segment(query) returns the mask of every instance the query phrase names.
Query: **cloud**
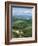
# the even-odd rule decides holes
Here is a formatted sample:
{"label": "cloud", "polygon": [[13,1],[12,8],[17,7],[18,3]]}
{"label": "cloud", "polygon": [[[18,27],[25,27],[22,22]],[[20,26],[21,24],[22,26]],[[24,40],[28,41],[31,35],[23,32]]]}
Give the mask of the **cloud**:
{"label": "cloud", "polygon": [[32,14],[32,9],[26,8],[13,8],[12,13],[12,15],[23,15],[28,14],[26,15],[31,14]]}
{"label": "cloud", "polygon": [[24,11],[24,13],[28,14],[29,13],[33,13],[29,10],[25,10],[27,11]]}

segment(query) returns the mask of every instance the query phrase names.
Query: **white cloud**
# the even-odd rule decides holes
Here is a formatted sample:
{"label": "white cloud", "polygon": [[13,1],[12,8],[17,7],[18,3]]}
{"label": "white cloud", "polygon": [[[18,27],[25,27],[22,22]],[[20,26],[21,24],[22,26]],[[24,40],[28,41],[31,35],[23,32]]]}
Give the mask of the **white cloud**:
{"label": "white cloud", "polygon": [[27,14],[29,13],[33,13],[29,10],[23,12]]}

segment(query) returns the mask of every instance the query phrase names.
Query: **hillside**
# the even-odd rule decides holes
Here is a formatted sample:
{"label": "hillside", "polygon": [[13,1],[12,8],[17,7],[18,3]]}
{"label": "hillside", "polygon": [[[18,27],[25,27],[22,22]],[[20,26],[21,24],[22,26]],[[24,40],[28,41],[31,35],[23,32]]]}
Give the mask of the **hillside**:
{"label": "hillside", "polygon": [[[12,21],[11,19],[12,25],[12,37],[17,38],[21,37],[19,38],[24,37],[32,37],[32,20],[30,15],[30,17],[26,16],[25,17],[21,16],[17,17],[19,16],[12,16]],[[30,19],[27,19],[28,18]]]}

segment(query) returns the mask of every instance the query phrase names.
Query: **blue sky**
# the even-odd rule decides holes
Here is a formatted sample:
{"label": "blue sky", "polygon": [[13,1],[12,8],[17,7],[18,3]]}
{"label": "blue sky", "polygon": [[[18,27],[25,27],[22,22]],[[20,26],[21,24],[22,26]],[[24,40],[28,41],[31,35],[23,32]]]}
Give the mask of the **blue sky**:
{"label": "blue sky", "polygon": [[12,15],[16,15],[14,16],[19,15],[17,16],[22,15],[26,15],[31,16],[32,14],[32,8],[23,8],[13,7],[12,10]]}

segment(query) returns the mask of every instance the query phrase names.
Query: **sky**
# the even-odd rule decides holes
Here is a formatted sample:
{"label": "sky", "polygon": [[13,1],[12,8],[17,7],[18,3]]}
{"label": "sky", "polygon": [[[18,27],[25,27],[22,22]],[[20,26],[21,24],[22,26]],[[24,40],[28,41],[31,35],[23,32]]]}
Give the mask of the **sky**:
{"label": "sky", "polygon": [[32,14],[32,8],[25,8],[13,7],[12,10],[12,15],[14,16],[18,15],[16,16],[22,15],[26,15],[31,16]]}

